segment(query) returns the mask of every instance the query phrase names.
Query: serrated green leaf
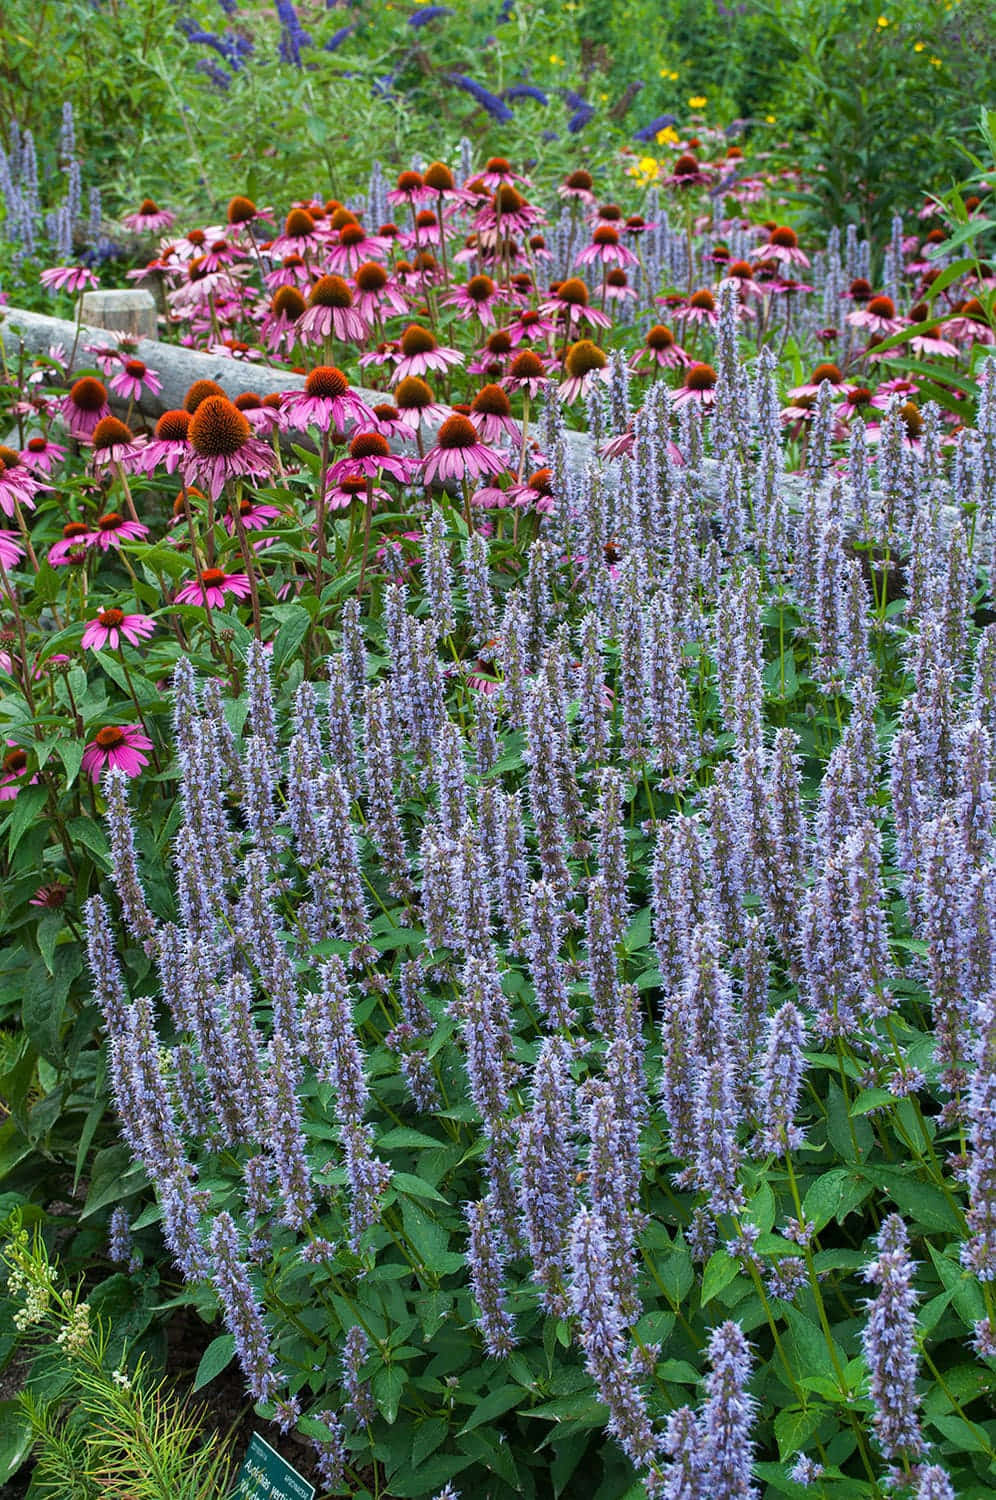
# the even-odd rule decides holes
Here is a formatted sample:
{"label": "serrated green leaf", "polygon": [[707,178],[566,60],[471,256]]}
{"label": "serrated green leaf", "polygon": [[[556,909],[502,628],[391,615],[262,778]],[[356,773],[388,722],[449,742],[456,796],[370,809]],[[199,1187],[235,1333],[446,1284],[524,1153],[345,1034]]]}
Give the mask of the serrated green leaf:
{"label": "serrated green leaf", "polygon": [[701,1304],[705,1306],[736,1278],[740,1271],[740,1263],[722,1248],[713,1253],[706,1265],[702,1283]]}
{"label": "serrated green leaf", "polygon": [[216,1337],[206,1348],[199,1363],[193,1386],[195,1393],[208,1384],[229,1365],[235,1354],[235,1340],[232,1334],[226,1333]]}

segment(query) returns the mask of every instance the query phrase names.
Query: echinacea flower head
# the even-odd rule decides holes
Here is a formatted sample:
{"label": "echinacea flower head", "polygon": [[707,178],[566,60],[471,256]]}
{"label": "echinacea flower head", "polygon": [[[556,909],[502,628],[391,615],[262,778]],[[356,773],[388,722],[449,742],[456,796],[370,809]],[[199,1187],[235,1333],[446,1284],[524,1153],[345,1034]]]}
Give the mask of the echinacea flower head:
{"label": "echinacea flower head", "polygon": [[704,363],[697,363],[690,366],[686,372],[683,385],[671,393],[672,405],[677,406],[696,401],[703,409],[710,409],[715,402],[716,371],[711,365]]}
{"label": "echinacea flower head", "polygon": [[74,294],[95,288],[99,284],[97,276],[88,268],[77,266],[61,266],[43,270],[39,277],[40,283],[48,290],[54,292],[65,290]]}
{"label": "echinacea flower head", "polygon": [[191,416],[196,412],[201,403],[211,396],[225,396],[225,390],[216,382],[209,379],[199,379],[192,383],[184,396],[183,409]]}
{"label": "echinacea flower head", "polygon": [[125,227],[136,233],[158,233],[167,229],[173,224],[175,216],[172,212],[160,209],[152,198],[145,198],[136,212],[123,216],[122,222]]}
{"label": "echinacea flower head", "polygon": [[462,356],[457,350],[440,346],[433,332],[417,324],[410,324],[402,334],[400,342],[401,358],[394,373],[399,382],[409,376],[421,376],[430,371],[445,372],[449,367],[463,364]]}
{"label": "echinacea flower head", "polygon": [[15,800],[19,791],[25,786],[37,783],[37,774],[28,779],[25,775],[28,764],[28,752],[8,738],[7,743],[8,748],[0,763],[0,802]]}
{"label": "echinacea flower head", "polygon": [[46,488],[31,472],[23,462],[19,452],[0,444],[0,509],[8,516],[13,516],[18,505],[34,508],[35,502],[33,497],[39,489]]}
{"label": "echinacea flower head", "polygon": [[492,305],[498,299],[498,287],[494,280],[488,275],[482,273],[471,277],[467,283],[454,288],[442,299],[445,304],[455,307],[462,318],[476,316],[484,326],[493,326],[495,321]]}
{"label": "echinacea flower head", "polygon": [[685,307],[677,310],[676,316],[689,323],[703,323],[713,327],[717,327],[719,316],[718,305],[712,292],[706,287],[693,293]]}
{"label": "echinacea flower head", "polygon": [[229,225],[235,227],[250,223],[258,216],[258,211],[254,202],[248,197],[241,195],[236,195],[229,202],[226,213],[226,220]]}
{"label": "echinacea flower head", "polygon": [[23,556],[23,548],[20,544],[19,533],[9,530],[0,530],[0,563],[4,568],[9,569],[16,566]]}
{"label": "echinacea flower head", "polygon": [[125,518],[120,512],[110,511],[99,516],[89,532],[90,540],[97,550],[105,552],[112,548],[118,549],[125,540],[141,540],[148,535],[148,527],[139,522]]}
{"label": "echinacea flower head", "polygon": [[28,905],[53,910],[61,909],[65,904],[70,892],[70,886],[57,882],[52,882],[39,886],[29,901]]}
{"label": "echinacea flower head", "polygon": [[394,391],[394,401],[401,422],[415,432],[423,421],[444,421],[448,411],[445,404],[437,401],[428,383],[417,376],[407,376],[399,382]]}
{"label": "echinacea flower head", "polygon": [[[371,490],[369,478],[363,472],[343,472],[334,480],[330,469],[329,482],[325,494],[326,509],[331,511],[346,509],[358,499],[375,507],[390,502],[390,497],[386,491],[375,486]],[[334,467],[345,470],[346,466],[342,464]]]}
{"label": "echinacea flower head", "polygon": [[613,265],[621,267],[637,264],[637,256],[620,242],[619,231],[610,224],[601,224],[594,231],[591,244],[581,250],[576,258],[575,263],[579,265],[588,265],[596,262],[603,267]]}
{"label": "echinacea flower head", "polygon": [[677,341],[674,332],[664,324],[654,324],[646,334],[644,349],[637,352],[633,360],[634,365],[647,359],[662,368],[679,368],[686,367],[692,362],[690,357]]}
{"label": "echinacea flower head", "polygon": [[129,401],[139,401],[145,391],[153,395],[158,395],[162,389],[161,381],[156,371],[151,370],[139,359],[130,358],[124,361],[123,368],[110,379],[109,386],[111,391]]}
{"label": "echinacea flower head", "polygon": [[154,632],[155,624],[150,617],[139,614],[129,615],[114,606],[98,613],[96,617],[88,623],[83,633],[81,643],[84,649],[103,649],[108,646],[112,649],[119,649],[123,640],[136,647]]}
{"label": "echinacea flower head", "polygon": [[593,179],[590,173],[582,168],[569,173],[557,190],[559,196],[564,199],[577,201],[589,206],[595,206],[596,200],[593,190]]}
{"label": "echinacea flower head", "polygon": [[61,537],[49,550],[47,557],[48,564],[53,567],[69,565],[83,561],[87,553],[97,542],[97,536],[85,522],[73,521],[64,524]]}
{"label": "echinacea flower head", "polygon": [[347,377],[335,365],[317,366],[307,374],[304,390],[285,393],[281,411],[289,425],[299,428],[313,427],[321,431],[342,430],[361,424],[375,429],[376,419],[370,406],[351,389]]}
{"label": "echinacea flower head", "polygon": [[797,234],[790,226],[777,226],[770,230],[767,242],[753,251],[754,257],[761,259],[773,258],[785,265],[797,265],[809,268],[810,260],[799,247]]}
{"label": "echinacea flower head", "polygon": [[146,473],[151,473],[162,464],[168,473],[173,473],[178,466],[189,454],[189,429],[191,418],[189,411],[181,409],[166,411],[157,421],[152,440],[147,443],[141,451],[139,465]]}
{"label": "echinacea flower head", "polygon": [[347,474],[360,474],[368,478],[375,478],[384,473],[402,482],[406,482],[411,476],[414,466],[411,460],[392,454],[388,441],[381,433],[374,431],[362,431],[354,434],[350,444],[348,456],[330,467],[328,476],[334,481]]}
{"label": "echinacea flower head", "polygon": [[400,173],[397,179],[396,187],[387,193],[387,201],[392,204],[404,204],[413,205],[423,201],[431,195],[432,190],[427,187],[421,174],[413,170],[407,170]]}
{"label": "echinacea flower head", "polygon": [[566,380],[559,387],[559,395],[564,402],[571,404],[582,394],[586,392],[594,380],[607,377],[608,371],[608,359],[604,352],[591,340],[580,339],[569,347],[565,361]]}
{"label": "echinacea flower head", "polygon": [[125,465],[132,464],[141,454],[142,444],[136,441],[134,435],[124,422],[111,415],[102,418],[95,428],[92,436],[93,460],[95,468],[118,464]]}
{"label": "echinacea flower head", "polygon": [[20,454],[22,462],[30,469],[40,473],[48,474],[64,460],[66,449],[44,436],[36,434],[30,437],[25,447]]}
{"label": "echinacea flower head", "polygon": [[96,377],[84,376],[74,382],[68,394],[60,403],[61,414],[72,437],[85,441],[89,441],[99,421],[110,413],[107,388]]}
{"label": "echinacea flower head", "polygon": [[863,307],[858,308],[847,315],[846,320],[849,325],[867,329],[877,336],[886,336],[900,331],[905,325],[905,320],[897,316],[894,302],[888,295],[880,294],[870,298]]}
{"label": "echinacea flower head", "polygon": [[681,153],[675,160],[671,173],[661,178],[662,185],[673,187],[682,190],[707,185],[711,179],[710,170],[701,165],[697,157],[689,151]]}
{"label": "echinacea flower head", "polygon": [[436,445],[427,454],[423,462],[423,478],[427,484],[452,480],[473,479],[485,474],[499,474],[505,471],[506,465],[503,459],[481,441],[478,432],[469,418],[459,413],[455,413],[444,421],[436,436]]}
{"label": "echinacea flower head", "polygon": [[201,605],[210,608],[224,608],[227,595],[239,600],[249,597],[251,590],[249,578],[246,574],[228,574],[221,568],[209,568],[200,571],[195,580],[183,586],[176,594],[176,602],[180,604]]}
{"label": "echinacea flower head", "polygon": [[218,498],[226,482],[233,478],[266,479],[275,467],[276,460],[272,449],[253,436],[250,422],[225,395],[210,395],[199,404],[191,419],[188,433],[191,451],[184,465],[183,476],[185,484],[201,484],[207,488],[213,501]]}
{"label": "echinacea flower head", "polygon": [[523,484],[512,484],[505,493],[507,504],[519,507],[531,507],[543,515],[552,512],[556,506],[552,487],[553,481],[552,470],[545,466],[531,473]]}
{"label": "echinacea flower head", "polygon": [[152,749],[152,740],[136,725],[121,725],[102,728],[84,750],[82,758],[82,769],[89,774],[94,782],[98,782],[105,769],[119,769],[128,777],[138,776],[148,763],[148,756],[142,752]]}
{"label": "echinacea flower head", "polygon": [[508,389],[522,391],[531,399],[535,398],[539,391],[550,383],[546,365],[542,357],[533,350],[525,349],[516,354],[509,365],[508,370],[501,383]]}
{"label": "echinacea flower head", "polygon": [[505,438],[517,443],[521,437],[521,429],[512,416],[509,398],[499,384],[487,384],[477,394],[470,405],[469,419],[483,439],[488,442],[497,442]]}
{"label": "echinacea flower head", "polygon": [[589,292],[585,282],[578,277],[571,277],[562,282],[552,284],[549,296],[540,306],[541,313],[560,315],[569,328],[578,321],[585,321],[599,327],[609,327],[611,320],[608,315],[589,306]]}
{"label": "echinacea flower head", "polygon": [[362,342],[370,331],[365,319],[353,307],[353,296],[348,284],[342,276],[329,274],[319,278],[309,293],[307,310],[297,322],[297,332],[302,342],[320,344],[330,337],[346,341]]}

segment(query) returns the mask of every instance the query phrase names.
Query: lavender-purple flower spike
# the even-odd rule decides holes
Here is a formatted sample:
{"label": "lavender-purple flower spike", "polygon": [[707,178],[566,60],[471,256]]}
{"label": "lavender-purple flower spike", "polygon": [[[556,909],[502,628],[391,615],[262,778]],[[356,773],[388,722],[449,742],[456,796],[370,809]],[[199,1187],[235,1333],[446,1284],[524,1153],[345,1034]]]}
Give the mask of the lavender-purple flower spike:
{"label": "lavender-purple flower spike", "polygon": [[704,1500],[705,1494],[704,1485],[707,1461],[701,1425],[694,1411],[687,1405],[670,1412],[667,1420],[663,1445],[674,1461],[666,1466],[664,1483],[658,1494],[658,1500]]}
{"label": "lavender-purple flower spike", "polygon": [[572,1100],[574,1088],[569,1069],[570,1049],[562,1038],[547,1038],[542,1042],[533,1075],[531,1109],[520,1121],[517,1144],[519,1200],[527,1243],[544,1308],[554,1316],[566,1317],[567,1305],[564,1287],[564,1266],[570,1224],[575,1211],[576,1152],[573,1140]]}
{"label": "lavender-purple flower spike", "polygon": [[915,1500],[957,1500],[948,1474],[938,1465],[929,1465],[920,1467],[916,1482]]}
{"label": "lavender-purple flower spike", "polygon": [[989,990],[981,999],[976,1009],[978,1036],[967,1106],[969,1140],[971,1148],[967,1178],[969,1201],[966,1219],[970,1235],[961,1248],[961,1261],[983,1282],[996,1281],[996,992]]}
{"label": "lavender-purple flower spike", "polygon": [[542,880],[532,883],[530,891],[526,945],[537,1005],[552,1027],[569,1029],[578,1018],[568,998],[566,975],[559,954],[562,940],[563,912],[559,892],[549,881]]}
{"label": "lavender-purple flower spike", "polygon": [[605,1224],[598,1213],[582,1208],[572,1225],[570,1255],[572,1271],[570,1297],[586,1368],[595,1383],[599,1399],[610,1408],[608,1431],[619,1443],[625,1454],[638,1468],[655,1467],[661,1446],[652,1424],[645,1399],[635,1380],[625,1352],[625,1323],[609,1274],[610,1261]]}
{"label": "lavender-purple flower spike", "polygon": [[294,1230],[303,1228],[314,1209],[314,1201],[296,1092],[301,1068],[286,1037],[278,1032],[270,1041],[266,1104],[269,1129],[268,1147],[274,1162],[281,1195],[281,1221]]}
{"label": "lavender-purple flower spike", "polygon": [[753,1443],[750,1432],[757,1403],[746,1390],[751,1368],[749,1345],[738,1323],[729,1320],[713,1330],[708,1342],[708,1356],[712,1368],[705,1382],[707,1397],[701,1420],[706,1453],[706,1476],[703,1494],[711,1500],[755,1500],[758,1491],[752,1480]]}
{"label": "lavender-purple flower spike", "polygon": [[487,1353],[494,1358],[506,1358],[517,1343],[514,1322],[507,1309],[504,1285],[504,1269],[500,1233],[495,1223],[487,1199],[468,1204],[465,1210],[469,1229],[467,1257],[472,1292],[478,1308],[478,1323]]}
{"label": "lavender-purple flower spike", "polygon": [[924,1451],[918,1408],[920,1399],[916,1391],[917,1359],[915,1340],[916,1324],[915,1309],[917,1298],[911,1282],[914,1266],[909,1257],[907,1229],[898,1214],[885,1217],[876,1240],[878,1255],[864,1270],[865,1279],[879,1286],[878,1295],[868,1303],[868,1317],[861,1337],[870,1377],[870,1392],[874,1408],[872,1423],[880,1448],[887,1460],[907,1459]]}
{"label": "lavender-purple flower spike", "polygon": [[103,787],[107,803],[108,836],[111,848],[114,884],[119,898],[126,928],[137,941],[146,944],[155,935],[157,923],[147,904],[139,873],[134,841],[134,831],[128,804],[128,779],[120,769],[111,769],[104,778]]}
{"label": "lavender-purple flower spike", "polygon": [[271,1402],[280,1390],[280,1382],[274,1373],[275,1363],[261,1308],[250,1282],[247,1269],[241,1255],[237,1228],[230,1215],[223,1211],[215,1216],[210,1234],[211,1275],[226,1324],[235,1341],[236,1352],[253,1402]]}
{"label": "lavender-purple flower spike", "polygon": [[343,1341],[342,1364],[342,1380],[347,1399],[344,1410],[361,1426],[368,1426],[375,1419],[375,1409],[369,1383],[361,1377],[361,1368],[369,1354],[370,1339],[361,1324],[353,1324],[347,1331]]}
{"label": "lavender-purple flower spike", "polygon": [[796,1005],[790,1000],[784,1003],[770,1020],[758,1094],[759,1131],[754,1149],[757,1154],[781,1156],[802,1144],[802,1132],[793,1124],[805,1065],[802,1049],[805,1043],[805,1028],[803,1018]]}

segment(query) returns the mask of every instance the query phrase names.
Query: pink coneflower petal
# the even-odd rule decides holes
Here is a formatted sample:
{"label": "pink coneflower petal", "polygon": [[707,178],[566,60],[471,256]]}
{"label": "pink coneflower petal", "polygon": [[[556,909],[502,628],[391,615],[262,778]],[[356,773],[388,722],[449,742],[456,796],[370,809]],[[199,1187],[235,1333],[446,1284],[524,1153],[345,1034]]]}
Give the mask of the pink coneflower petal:
{"label": "pink coneflower petal", "polygon": [[143,752],[152,749],[152,742],[136,724],[104,727],[85,748],[82,758],[82,768],[96,783],[107,769],[119,769],[129,777],[137,776],[148,763],[148,758]]}

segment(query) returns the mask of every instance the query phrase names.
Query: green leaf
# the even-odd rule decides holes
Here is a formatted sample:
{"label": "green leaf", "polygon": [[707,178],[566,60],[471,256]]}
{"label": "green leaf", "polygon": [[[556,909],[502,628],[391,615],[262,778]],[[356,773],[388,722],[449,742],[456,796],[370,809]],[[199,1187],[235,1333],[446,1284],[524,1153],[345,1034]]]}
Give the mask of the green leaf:
{"label": "green leaf", "polygon": [[207,1346],[200,1360],[193,1385],[193,1391],[197,1392],[208,1384],[230,1364],[235,1354],[235,1340],[232,1334],[227,1333],[218,1336]]}
{"label": "green leaf", "polygon": [[739,1261],[730,1256],[725,1250],[719,1249],[712,1254],[705,1268],[702,1285],[701,1304],[705,1306],[736,1278],[740,1270]]}
{"label": "green leaf", "polygon": [[32,1424],[16,1399],[0,1401],[0,1480],[0,1485],[4,1485],[19,1470],[30,1454],[33,1444]]}
{"label": "green leaf", "polygon": [[439,1448],[446,1439],[450,1427],[446,1418],[438,1417],[431,1417],[416,1425],[412,1443],[411,1462],[413,1467],[417,1468],[427,1458]]}
{"label": "green leaf", "polygon": [[372,1392],[379,1408],[388,1424],[393,1424],[397,1416],[398,1409],[407,1378],[406,1371],[401,1364],[392,1364],[383,1367],[375,1374],[371,1383]]}
{"label": "green leaf", "polygon": [[902,1213],[910,1217],[922,1232],[938,1232],[960,1235],[965,1231],[962,1218],[939,1187],[931,1183],[925,1183],[899,1169],[876,1163],[874,1167],[862,1169],[861,1175],[890,1196]]}
{"label": "green leaf", "polygon": [[86,1202],[80,1216],[83,1220],[108,1205],[135,1194],[148,1186],[148,1180],[143,1167],[133,1162],[128,1147],[122,1144],[106,1148],[97,1154],[95,1161]]}
{"label": "green leaf", "polygon": [[472,1415],[466,1424],[460,1430],[461,1434],[467,1433],[483,1423],[491,1421],[513,1407],[522,1397],[521,1386],[506,1384],[490,1394],[476,1406]]}
{"label": "green leaf", "polygon": [[278,671],[285,666],[300,645],[311,624],[311,619],[306,609],[299,605],[295,604],[290,606],[274,640],[272,659],[274,669]]}
{"label": "green leaf", "polygon": [[807,1441],[816,1431],[827,1412],[825,1407],[813,1406],[805,1410],[794,1408],[781,1411],[775,1419],[775,1432],[780,1458],[784,1461],[802,1449]]}
{"label": "green leaf", "polygon": [[46,802],[48,794],[44,786],[29,786],[20,788],[7,824],[7,848],[8,856],[12,856],[24,834],[33,826]]}
{"label": "green leaf", "polygon": [[432,1186],[422,1179],[404,1172],[393,1172],[391,1180],[391,1185],[404,1194],[436,1201],[444,1204],[449,1201]]}
{"label": "green leaf", "polygon": [[64,767],[65,777],[65,785],[67,789],[73,785],[78,774],[85,749],[85,742],[80,739],[70,739],[60,738],[56,745],[56,749]]}

